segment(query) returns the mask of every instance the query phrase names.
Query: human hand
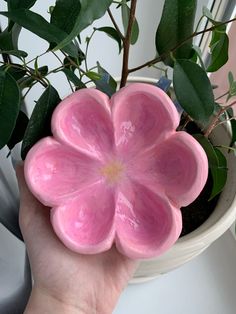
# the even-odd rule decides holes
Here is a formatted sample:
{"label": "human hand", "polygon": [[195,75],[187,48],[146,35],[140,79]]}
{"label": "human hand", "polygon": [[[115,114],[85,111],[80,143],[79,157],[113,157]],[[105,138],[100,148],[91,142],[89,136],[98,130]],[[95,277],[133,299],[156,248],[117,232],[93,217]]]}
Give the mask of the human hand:
{"label": "human hand", "polygon": [[17,168],[17,175],[20,191],[20,213],[19,217],[21,230],[23,235],[29,256],[30,263],[34,280],[34,285],[28,305],[24,314],[64,313],[69,314],[73,313],[86,314],[111,314],[121,293],[137,267],[138,263],[120,254],[114,246],[107,252],[95,255],[82,255],[71,251],[62,244],[53,231],[50,221],[50,210],[35,199],[28,189],[24,179],[23,166]]}

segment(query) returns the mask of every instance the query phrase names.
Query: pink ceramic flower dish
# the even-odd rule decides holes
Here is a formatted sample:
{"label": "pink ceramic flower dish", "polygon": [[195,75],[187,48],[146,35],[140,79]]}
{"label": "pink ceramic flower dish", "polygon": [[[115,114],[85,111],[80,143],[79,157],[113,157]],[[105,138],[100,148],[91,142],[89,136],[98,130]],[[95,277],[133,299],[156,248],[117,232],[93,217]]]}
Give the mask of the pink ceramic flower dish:
{"label": "pink ceramic flower dish", "polygon": [[188,205],[197,197],[205,184],[208,172],[208,164],[206,154],[196,140],[187,133],[175,131],[179,123],[179,115],[170,98],[160,89],[151,85],[136,83],[123,88],[110,98],[96,89],[83,89],[74,93],[60,103],[53,114],[51,127],[53,136],[42,139],[28,153],[25,163],[25,175],[27,183],[33,194],[44,204],[51,207],[51,221],[56,234],[67,247],[76,252],[87,254],[94,254],[108,250],[114,242],[119,251],[131,258],[138,259],[156,257],[170,248],[177,240],[181,232],[182,222],[180,207]]}

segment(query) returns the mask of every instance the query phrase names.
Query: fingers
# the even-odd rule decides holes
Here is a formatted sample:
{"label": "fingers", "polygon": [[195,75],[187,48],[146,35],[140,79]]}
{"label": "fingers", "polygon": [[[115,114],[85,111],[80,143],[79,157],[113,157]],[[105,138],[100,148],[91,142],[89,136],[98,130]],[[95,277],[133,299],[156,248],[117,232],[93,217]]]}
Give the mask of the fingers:
{"label": "fingers", "polygon": [[32,230],[34,227],[35,229],[35,225],[40,224],[47,224],[49,220],[49,212],[46,207],[41,204],[32,194],[29,190],[25,181],[24,174],[24,169],[22,165],[16,167],[16,172],[18,183],[20,194],[20,205],[19,220],[23,235],[29,232],[30,226]]}
{"label": "fingers", "polygon": [[54,247],[60,243],[53,231],[50,221],[50,208],[43,205],[34,197],[28,188],[24,176],[24,169],[22,165],[21,166],[17,166],[16,171],[20,194],[20,204],[19,221],[21,230],[28,249],[32,247],[44,247],[48,245]]}

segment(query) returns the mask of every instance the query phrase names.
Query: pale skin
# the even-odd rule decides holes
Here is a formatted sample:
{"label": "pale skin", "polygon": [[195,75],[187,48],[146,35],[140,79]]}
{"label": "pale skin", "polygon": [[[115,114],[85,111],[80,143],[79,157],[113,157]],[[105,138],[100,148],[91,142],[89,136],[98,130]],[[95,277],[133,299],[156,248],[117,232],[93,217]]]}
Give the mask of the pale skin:
{"label": "pale skin", "polygon": [[114,246],[107,252],[95,255],[82,255],[71,251],[64,246],[53,232],[50,222],[49,209],[37,201],[27,188],[24,177],[22,165],[16,170],[20,191],[20,225],[29,256],[34,282],[33,289],[26,309],[24,314],[56,314],[111,314],[114,309],[120,295],[123,290],[132,276],[137,266],[137,262],[130,259],[120,254]]}

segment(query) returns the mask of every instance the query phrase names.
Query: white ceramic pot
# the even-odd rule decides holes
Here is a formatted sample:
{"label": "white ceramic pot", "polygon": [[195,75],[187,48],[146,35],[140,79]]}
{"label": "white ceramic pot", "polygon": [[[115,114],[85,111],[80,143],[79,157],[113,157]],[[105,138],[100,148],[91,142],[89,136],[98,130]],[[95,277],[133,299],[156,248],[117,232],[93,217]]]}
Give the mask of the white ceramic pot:
{"label": "white ceramic pot", "polygon": [[[181,237],[171,249],[158,258],[144,261],[143,260],[130,283],[136,283],[152,279],[160,275],[170,271],[182,265],[195,257],[205,250],[205,249],[217,239],[234,223],[236,216],[236,200],[235,196],[236,192],[236,158],[233,153],[228,154],[226,151],[225,157],[227,158],[229,171],[226,185],[219,198],[216,208],[207,220],[197,229],[185,236]],[[211,138],[213,143],[217,145],[223,144],[226,145],[230,143],[229,131],[222,125],[214,130]],[[157,79],[144,78],[140,77],[134,77],[129,79],[129,82],[143,82],[153,84],[157,82]]]}

